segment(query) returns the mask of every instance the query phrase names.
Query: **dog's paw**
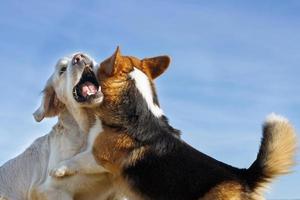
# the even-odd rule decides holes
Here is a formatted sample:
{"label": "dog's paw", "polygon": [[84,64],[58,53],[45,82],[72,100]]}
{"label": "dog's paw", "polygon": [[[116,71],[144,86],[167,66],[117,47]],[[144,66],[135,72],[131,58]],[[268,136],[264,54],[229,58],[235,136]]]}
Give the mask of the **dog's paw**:
{"label": "dog's paw", "polygon": [[67,176],[71,176],[77,173],[77,171],[76,170],[69,167],[65,165],[63,165],[57,168],[52,169],[50,172],[50,176],[57,178],[62,178]]}

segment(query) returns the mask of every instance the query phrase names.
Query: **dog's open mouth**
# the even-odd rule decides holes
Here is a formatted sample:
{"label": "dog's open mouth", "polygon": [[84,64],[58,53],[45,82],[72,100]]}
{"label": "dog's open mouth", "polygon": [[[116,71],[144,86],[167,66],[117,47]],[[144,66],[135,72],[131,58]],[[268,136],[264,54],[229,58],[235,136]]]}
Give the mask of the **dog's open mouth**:
{"label": "dog's open mouth", "polygon": [[75,100],[80,103],[95,99],[99,97],[99,93],[101,93],[99,88],[99,84],[94,73],[91,68],[87,67],[86,67],[79,82],[78,83],[73,89],[73,95]]}

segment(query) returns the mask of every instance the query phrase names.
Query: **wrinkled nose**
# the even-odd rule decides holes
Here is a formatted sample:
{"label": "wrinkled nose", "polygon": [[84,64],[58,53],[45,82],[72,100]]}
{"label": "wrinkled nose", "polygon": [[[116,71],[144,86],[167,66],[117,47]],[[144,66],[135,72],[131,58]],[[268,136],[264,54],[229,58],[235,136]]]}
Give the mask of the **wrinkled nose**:
{"label": "wrinkled nose", "polygon": [[[83,54],[80,53],[75,55],[74,56],[72,60],[72,63],[73,65],[78,64],[91,65],[91,61],[89,58],[88,58]],[[93,66],[89,66],[91,67]]]}

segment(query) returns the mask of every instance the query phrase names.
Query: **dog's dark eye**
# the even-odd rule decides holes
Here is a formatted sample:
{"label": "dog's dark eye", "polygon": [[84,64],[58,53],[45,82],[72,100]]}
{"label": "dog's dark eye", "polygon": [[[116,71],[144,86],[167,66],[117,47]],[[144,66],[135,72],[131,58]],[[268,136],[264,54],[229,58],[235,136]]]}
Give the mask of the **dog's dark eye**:
{"label": "dog's dark eye", "polygon": [[61,75],[66,71],[67,67],[62,67],[60,70],[59,74]]}

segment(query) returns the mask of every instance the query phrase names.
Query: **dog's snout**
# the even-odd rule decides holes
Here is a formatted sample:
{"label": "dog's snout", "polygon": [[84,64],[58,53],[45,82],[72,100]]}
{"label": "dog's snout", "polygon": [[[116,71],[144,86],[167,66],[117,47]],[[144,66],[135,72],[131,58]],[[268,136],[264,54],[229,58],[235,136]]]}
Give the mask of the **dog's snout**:
{"label": "dog's snout", "polygon": [[85,59],[85,56],[82,54],[76,54],[73,58],[73,59],[72,61],[73,65],[77,64]]}
{"label": "dog's snout", "polygon": [[93,68],[93,61],[87,56],[81,53],[79,53],[75,55],[74,56],[72,60],[72,64],[75,65],[83,66]]}

